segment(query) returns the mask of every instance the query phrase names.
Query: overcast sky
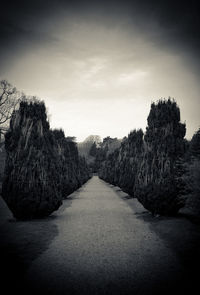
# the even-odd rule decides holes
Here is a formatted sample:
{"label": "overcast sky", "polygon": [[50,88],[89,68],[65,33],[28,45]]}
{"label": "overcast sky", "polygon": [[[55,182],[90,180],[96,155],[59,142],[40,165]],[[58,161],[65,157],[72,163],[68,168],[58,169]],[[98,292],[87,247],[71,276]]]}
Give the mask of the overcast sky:
{"label": "overcast sky", "polygon": [[1,36],[0,59],[0,79],[6,79],[20,90],[24,91],[28,95],[35,95],[44,100],[50,115],[50,123],[52,128],[63,128],[67,136],[76,136],[79,142],[91,134],[99,134],[102,138],[108,136],[122,138],[135,128],[141,128],[145,129],[151,102],[163,98],[174,97],[181,109],[181,121],[186,122],[187,130],[186,138],[191,138],[192,134],[200,127],[199,104],[200,97],[199,68],[200,64],[199,55],[200,50],[199,25],[199,14],[197,1],[190,1],[188,5],[182,1],[164,1],[160,0],[138,1],[75,1],[71,2],[58,0],[41,2],[36,0],[32,1],[12,1],[1,9],[0,16],[0,32]]}

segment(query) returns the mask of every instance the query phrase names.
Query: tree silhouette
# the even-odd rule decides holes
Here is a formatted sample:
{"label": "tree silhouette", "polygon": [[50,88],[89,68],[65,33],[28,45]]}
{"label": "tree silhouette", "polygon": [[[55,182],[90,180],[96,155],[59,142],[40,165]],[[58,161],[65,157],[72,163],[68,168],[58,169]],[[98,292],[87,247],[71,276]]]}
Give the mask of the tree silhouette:
{"label": "tree silhouette", "polygon": [[23,94],[21,94],[17,91],[15,87],[14,87],[9,83],[5,80],[1,80],[0,83],[0,143],[1,141],[3,136],[7,130],[9,125],[9,121],[13,112],[19,104],[19,103],[23,96]]}
{"label": "tree silhouette", "polygon": [[196,131],[192,138],[190,144],[190,152],[192,156],[199,159],[200,161],[200,127],[197,132]]}
{"label": "tree silhouette", "polygon": [[150,112],[147,120],[148,124],[145,135],[142,130],[134,130],[126,137],[123,140],[120,147],[111,153],[106,151],[106,155],[100,167],[99,175],[103,179],[110,183],[117,185],[127,192],[131,195],[137,197],[144,207],[154,214],[159,214],[166,215],[175,214],[184,204],[184,198],[181,197],[185,192],[185,184],[183,180],[183,175],[185,172],[183,157],[186,149],[186,143],[184,139],[186,129],[184,124],[180,123],[180,110],[174,100],[169,99],[167,100],[161,100],[156,103],[152,103]]}
{"label": "tree silhouette", "polygon": [[95,142],[94,142],[91,147],[89,153],[89,155],[95,157],[97,153],[97,147]]}
{"label": "tree silhouette", "polygon": [[88,168],[83,159],[79,158],[77,147],[75,142],[65,136],[63,130],[51,130],[47,118],[45,105],[42,101],[21,101],[19,110],[15,111],[11,118],[9,131],[6,134],[5,146],[7,154],[5,169],[5,175],[2,187],[2,196],[15,217],[19,219],[25,219],[42,217],[47,216],[59,208],[62,203],[62,199],[66,197],[85,182],[90,177]]}
{"label": "tree silhouette", "polygon": [[185,149],[184,140],[186,129],[184,124],[180,123],[180,111],[175,101],[170,99],[166,100],[160,100],[157,104],[153,103],[147,120],[148,124],[144,139],[145,143],[145,147],[139,171],[138,170],[137,193],[136,195],[138,199],[143,205],[146,208],[154,214],[170,215],[176,213],[180,208],[184,206],[184,202],[181,200],[180,195],[182,188],[180,186],[180,177],[177,163],[184,154]]}

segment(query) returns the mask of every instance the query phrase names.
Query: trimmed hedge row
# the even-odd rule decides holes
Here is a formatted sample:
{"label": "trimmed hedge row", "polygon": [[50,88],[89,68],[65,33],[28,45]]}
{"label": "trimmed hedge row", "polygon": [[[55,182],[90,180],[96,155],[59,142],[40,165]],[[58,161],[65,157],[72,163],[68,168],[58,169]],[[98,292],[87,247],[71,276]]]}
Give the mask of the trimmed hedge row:
{"label": "trimmed hedge row", "polygon": [[19,110],[13,113],[10,123],[10,128],[6,135],[5,142],[5,147],[7,154],[5,168],[4,179],[2,187],[2,195],[8,206],[16,218],[21,219],[40,218],[50,214],[62,204],[62,200],[88,180],[90,176],[88,168],[84,159],[79,157],[76,144],[69,138],[65,138],[63,130],[51,130],[47,118],[45,103],[38,101],[22,101]]}
{"label": "trimmed hedge row", "polygon": [[154,214],[168,215],[175,214],[180,208],[184,206],[184,202],[182,196],[184,192],[184,182],[182,176],[184,172],[184,168],[182,162],[182,158],[185,152],[185,143],[184,138],[186,130],[185,124],[180,123],[180,111],[175,101],[169,100],[160,100],[157,104],[152,103],[150,112],[147,120],[148,125],[144,136],[142,130],[135,130],[130,133],[128,137],[123,140],[121,147],[107,157],[107,158],[102,164],[99,172],[99,176],[106,181],[120,187],[125,191],[139,200],[143,206]]}

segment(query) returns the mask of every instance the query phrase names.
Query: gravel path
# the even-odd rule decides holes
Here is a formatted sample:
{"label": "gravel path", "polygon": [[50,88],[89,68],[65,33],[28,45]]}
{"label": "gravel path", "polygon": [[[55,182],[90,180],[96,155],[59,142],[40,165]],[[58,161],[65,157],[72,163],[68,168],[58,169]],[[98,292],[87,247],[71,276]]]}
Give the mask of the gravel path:
{"label": "gravel path", "polygon": [[25,277],[29,290],[36,294],[40,293],[47,294],[161,294],[170,292],[178,282],[181,269],[179,262],[175,255],[155,233],[151,231],[148,225],[143,221],[137,218],[137,216],[124,200],[120,198],[114,189],[96,176],[95,176],[75,194],[70,207],[64,205],[56,214],[55,222],[58,228],[59,233],[50,245],[48,249],[41,254],[32,264]]}

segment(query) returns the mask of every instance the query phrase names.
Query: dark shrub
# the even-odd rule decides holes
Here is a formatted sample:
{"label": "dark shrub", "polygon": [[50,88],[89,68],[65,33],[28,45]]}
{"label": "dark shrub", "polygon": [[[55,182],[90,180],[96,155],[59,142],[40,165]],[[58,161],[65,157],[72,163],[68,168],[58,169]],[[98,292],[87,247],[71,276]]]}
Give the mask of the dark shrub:
{"label": "dark shrub", "polygon": [[184,170],[181,157],[183,156],[185,149],[185,143],[184,138],[186,129],[184,124],[180,124],[180,111],[176,103],[170,99],[168,100],[161,100],[156,104],[153,103],[148,118],[148,125],[144,139],[145,141],[144,145],[145,147],[137,179],[137,191],[136,196],[143,206],[154,214],[170,215],[177,213],[180,208],[184,206],[182,195],[184,188],[184,182],[182,177]]}
{"label": "dark shrub", "polygon": [[30,102],[21,102],[19,110],[13,113],[10,124],[10,130],[6,133],[5,145],[7,156],[6,160],[4,181],[2,187],[2,196],[15,217],[19,219],[26,219],[47,216],[57,209],[62,203],[61,195],[57,185],[58,178],[57,175],[57,158],[54,152],[55,139],[49,130],[49,124],[47,120],[46,111],[44,103],[38,101]]}

